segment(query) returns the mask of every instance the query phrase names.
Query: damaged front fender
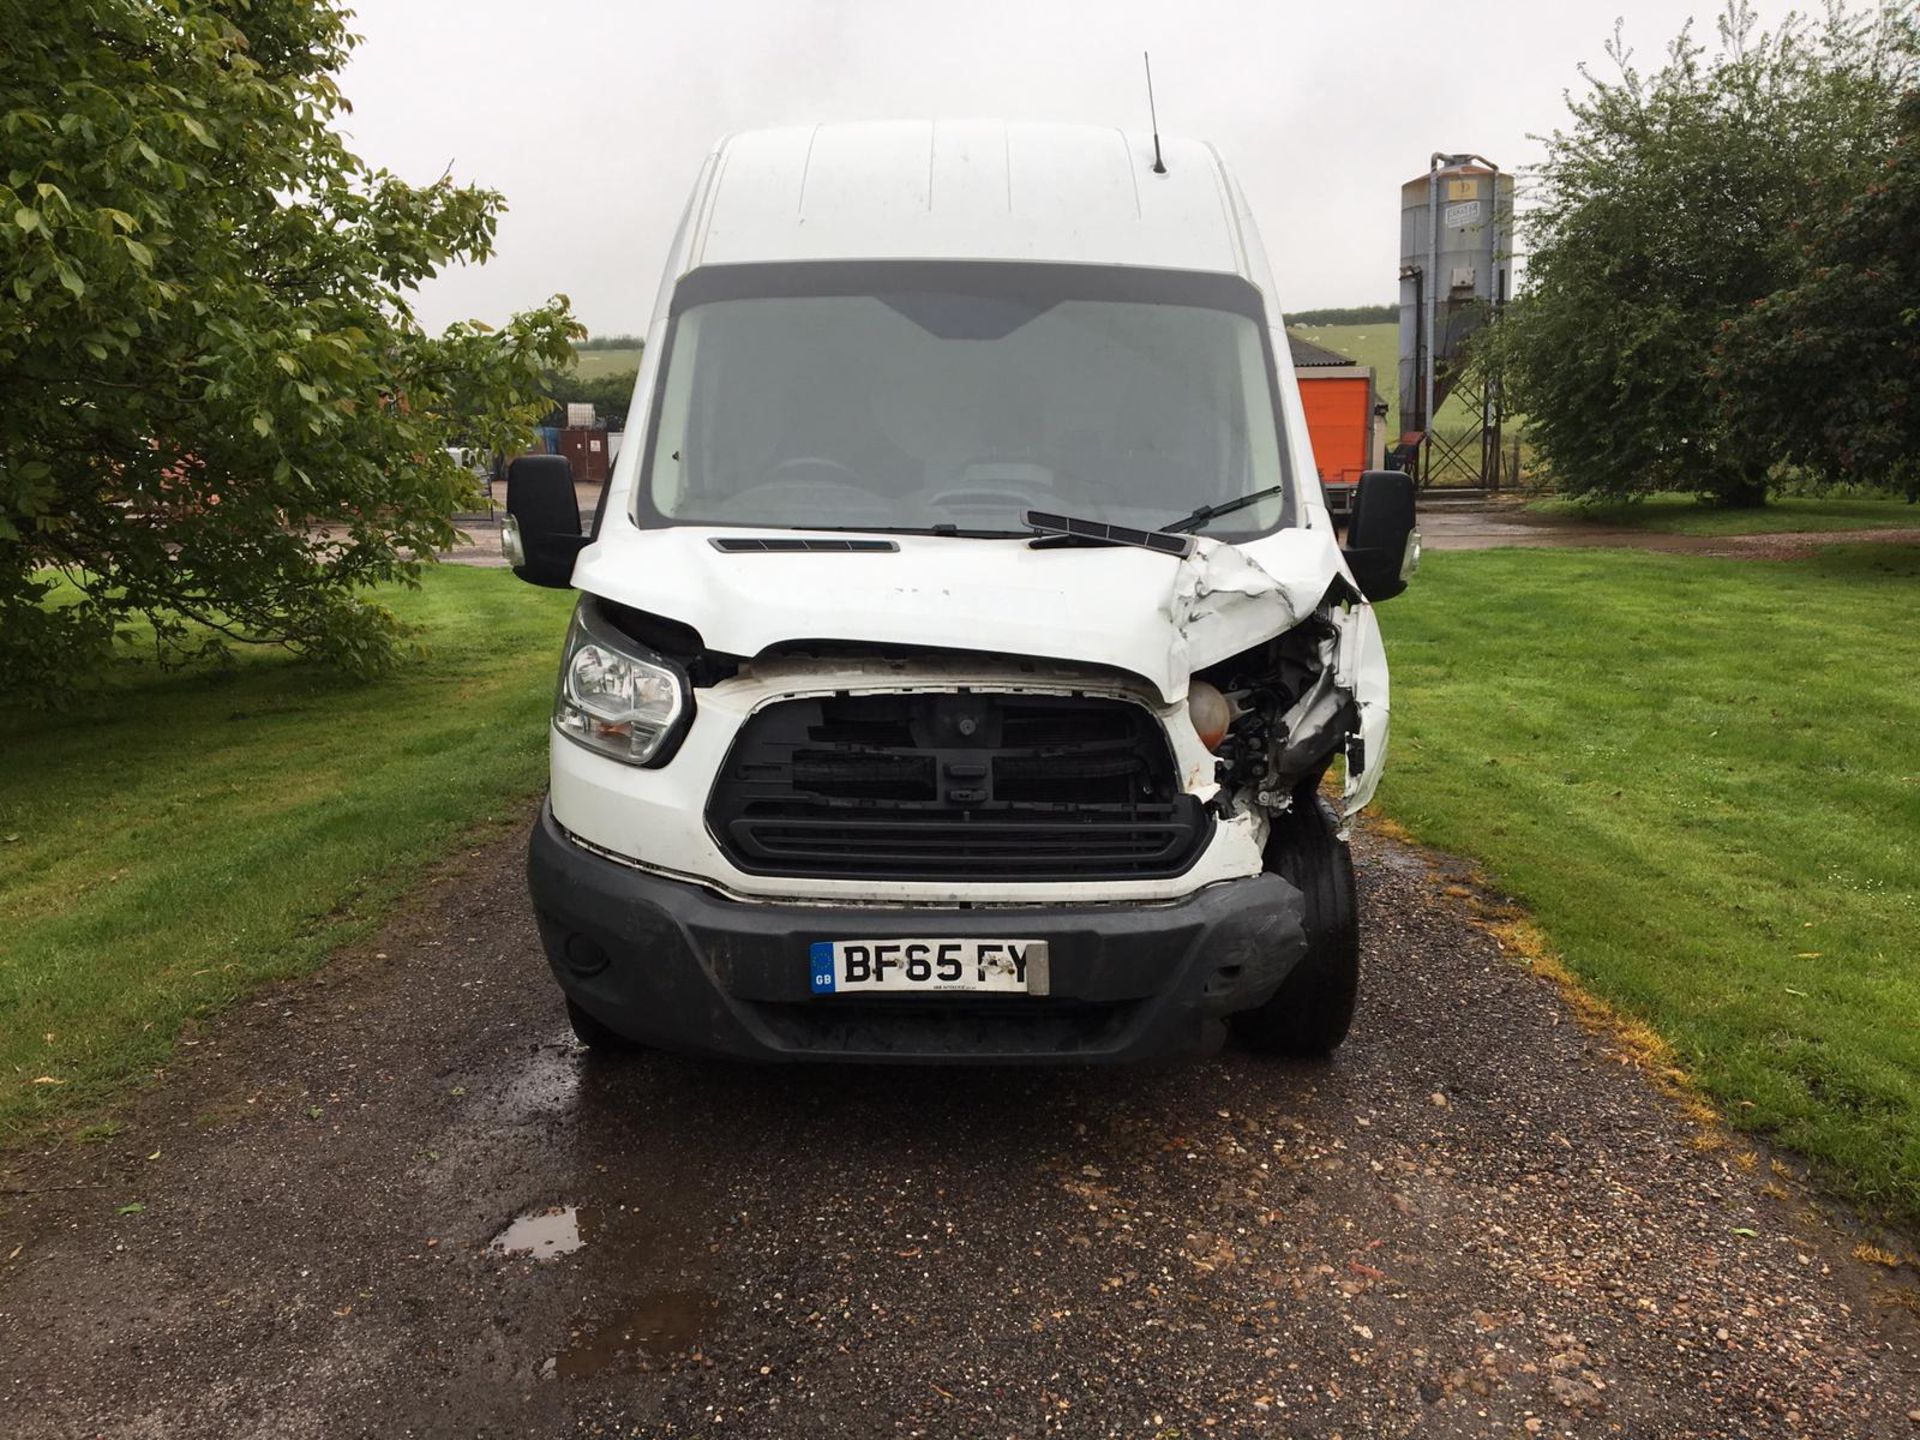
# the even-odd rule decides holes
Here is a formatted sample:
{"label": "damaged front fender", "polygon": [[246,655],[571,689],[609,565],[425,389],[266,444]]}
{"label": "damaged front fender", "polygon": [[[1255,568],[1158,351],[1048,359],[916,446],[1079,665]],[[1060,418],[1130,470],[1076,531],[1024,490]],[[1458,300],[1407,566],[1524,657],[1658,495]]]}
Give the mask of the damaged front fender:
{"label": "damaged front fender", "polygon": [[1202,673],[1228,696],[1238,712],[1222,761],[1224,789],[1231,803],[1250,805],[1268,813],[1286,809],[1299,785],[1318,778],[1336,756],[1344,761],[1342,813],[1349,818],[1372,799],[1384,764],[1389,713],[1387,672],[1376,618],[1349,579],[1330,563],[1300,567],[1299,579],[1285,582],[1262,564],[1253,548],[1202,539],[1177,570],[1166,605],[1171,634],[1168,678],[1183,691]]}

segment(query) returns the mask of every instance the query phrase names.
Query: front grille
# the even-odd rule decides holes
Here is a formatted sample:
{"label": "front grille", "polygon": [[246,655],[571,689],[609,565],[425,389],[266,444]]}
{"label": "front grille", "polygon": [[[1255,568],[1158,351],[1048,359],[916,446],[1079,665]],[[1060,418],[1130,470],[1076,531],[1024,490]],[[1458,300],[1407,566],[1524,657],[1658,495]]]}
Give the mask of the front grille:
{"label": "front grille", "polygon": [[1150,712],[1126,701],[1084,696],[1035,696],[963,692],[895,695],[840,695],[779,701],[752,716],[737,737],[709,800],[708,823],[729,860],[748,873],[838,878],[992,880],[1144,878],[1178,874],[1191,863],[1206,838],[1210,817],[1198,800],[1180,790],[1165,735]]}

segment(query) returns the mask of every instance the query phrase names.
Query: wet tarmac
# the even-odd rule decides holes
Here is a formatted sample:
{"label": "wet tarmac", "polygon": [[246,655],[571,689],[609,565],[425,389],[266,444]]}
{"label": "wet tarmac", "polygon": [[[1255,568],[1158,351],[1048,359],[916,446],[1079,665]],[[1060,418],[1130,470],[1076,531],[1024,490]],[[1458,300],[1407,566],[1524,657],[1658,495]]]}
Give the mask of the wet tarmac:
{"label": "wet tarmac", "polygon": [[573,1046],[526,914],[517,834],[444,871],[384,933],[312,978],[239,1005],[125,1109],[113,1140],[8,1157],[0,1176],[0,1434],[7,1436],[985,1436],[1915,1436],[1920,1428],[1920,1295],[1913,1272],[1856,1258],[1860,1234],[1822,1218],[1798,1180],[1741,1141],[1690,1119],[1469,920],[1470,889],[1411,850],[1363,838],[1367,982],[1354,1037],[1330,1064],[1275,1064],[1237,1053],[1145,1071],[758,1069],[652,1055],[604,1064]]}

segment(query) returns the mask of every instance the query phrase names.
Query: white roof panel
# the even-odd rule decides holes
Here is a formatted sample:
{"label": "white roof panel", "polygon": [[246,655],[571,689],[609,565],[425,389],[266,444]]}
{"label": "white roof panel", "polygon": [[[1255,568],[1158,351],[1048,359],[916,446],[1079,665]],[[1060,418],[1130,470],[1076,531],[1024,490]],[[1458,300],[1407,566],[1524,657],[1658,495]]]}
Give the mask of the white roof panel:
{"label": "white roof panel", "polygon": [[1151,138],[1106,128],[985,121],[845,123],[742,133],[722,142],[688,266],[831,259],[988,259],[1124,265],[1247,273],[1247,263],[1224,172],[1212,148],[1195,142],[1162,139],[1168,174],[1153,174]]}

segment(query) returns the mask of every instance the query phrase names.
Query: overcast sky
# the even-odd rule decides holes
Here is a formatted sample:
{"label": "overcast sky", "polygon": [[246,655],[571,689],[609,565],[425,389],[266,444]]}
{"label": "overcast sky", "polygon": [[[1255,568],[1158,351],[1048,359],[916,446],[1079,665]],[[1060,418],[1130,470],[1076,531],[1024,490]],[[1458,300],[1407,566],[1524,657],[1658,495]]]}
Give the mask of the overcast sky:
{"label": "overcast sky", "polygon": [[[1151,49],[1162,130],[1213,140],[1239,174],[1261,226],[1287,310],[1396,299],[1398,185],[1424,170],[1431,151],[1477,151],[1519,169],[1539,153],[1527,136],[1558,125],[1580,61],[1599,61],[1617,15],[1640,57],[1651,61],[1691,14],[1710,39],[1716,0],[1357,0],[1313,5],[1286,0],[726,0],[617,4],[607,0],[352,0],[364,42],[343,78],[355,112],[344,121],[362,158],[424,183],[452,162],[456,176],[504,191],[509,204],[492,262],[441,276],[422,297],[422,318],[434,327],[469,315],[496,321],[557,291],[570,295],[577,315],[598,334],[643,330],[673,230],[702,156],[724,132],[767,125],[850,119],[979,117],[1079,121],[1147,128],[1140,51]],[[1765,0],[1756,7],[1769,25],[1788,7]]]}

